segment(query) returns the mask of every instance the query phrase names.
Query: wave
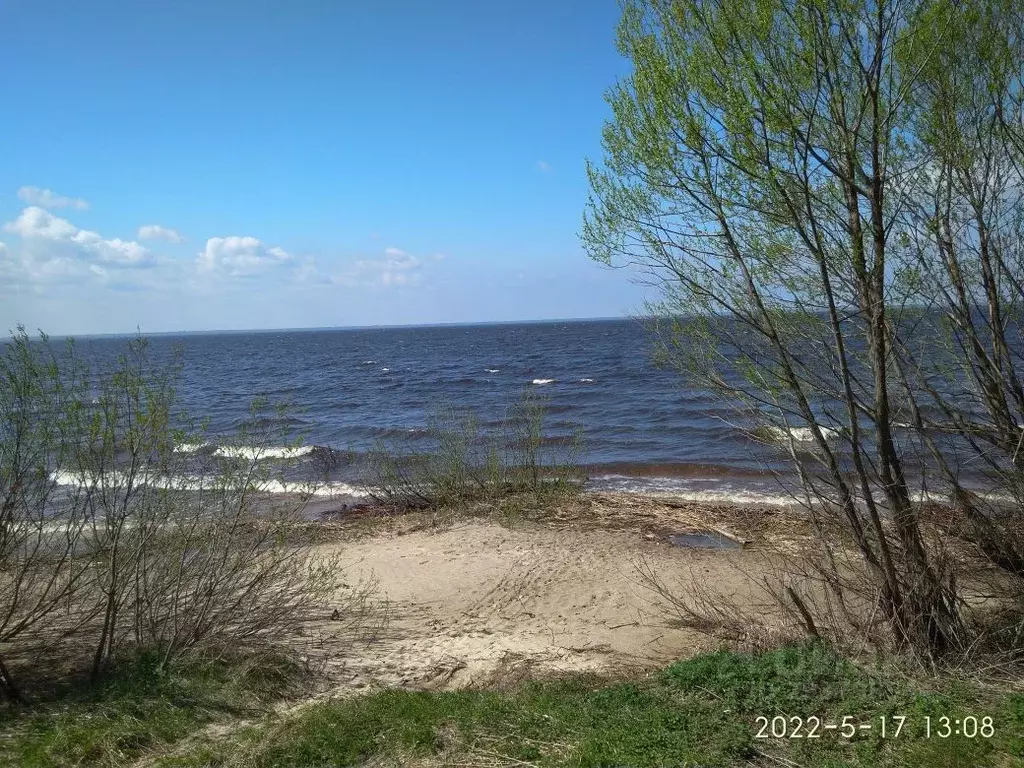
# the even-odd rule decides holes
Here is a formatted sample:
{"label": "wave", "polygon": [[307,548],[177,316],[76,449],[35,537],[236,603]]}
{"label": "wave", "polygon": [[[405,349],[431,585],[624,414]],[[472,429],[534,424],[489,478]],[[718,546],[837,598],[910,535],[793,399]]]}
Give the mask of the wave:
{"label": "wave", "polygon": [[[130,481],[135,485],[151,486],[169,490],[196,490],[213,487],[212,478],[203,478],[183,476],[174,477],[143,471],[134,474]],[[50,480],[58,486],[73,487],[88,487],[99,484],[99,478],[84,472],[61,470],[50,474]],[[128,473],[116,471],[105,471],[102,476],[104,488],[114,488],[127,486],[129,479]]]}
{"label": "wave", "polygon": [[[369,488],[339,481],[316,484],[275,480],[261,480],[252,483],[252,489],[258,493],[277,494],[306,494],[318,497],[330,497],[347,496],[361,498],[370,496],[373,492]],[[198,492],[202,490],[215,491],[224,488],[223,480],[216,475],[204,476],[187,475],[181,476],[172,476],[144,472],[136,473],[132,480],[133,484],[169,490]],[[89,487],[97,481],[87,473],[78,473],[67,470],[51,473],[50,480],[61,487]],[[130,478],[127,473],[114,471],[103,473],[104,488],[126,487]]]}
{"label": "wave", "polygon": [[315,447],[311,446],[286,447],[274,446],[220,446],[214,451],[214,455],[229,458],[237,458],[256,461],[279,458],[289,459],[296,458],[312,453]]}
{"label": "wave", "polygon": [[[997,490],[970,489],[970,493],[986,503],[998,504],[1003,503],[1015,504],[1020,500],[1011,493]],[[949,492],[940,490],[932,491],[919,491],[910,492],[911,500],[918,503],[950,504],[954,503],[953,495]]]}
{"label": "wave", "polygon": [[434,434],[432,430],[420,427],[408,427],[395,426],[391,427],[373,427],[369,428],[376,437],[387,438],[397,438],[401,439],[408,438],[421,438],[428,437]]}
{"label": "wave", "polygon": [[382,372],[390,372],[391,369],[387,367],[382,367]]}
{"label": "wave", "polygon": [[[780,426],[762,426],[755,430],[755,434],[759,434],[774,442],[785,443],[787,439],[787,434],[792,436],[795,443],[812,443],[814,439],[811,429],[807,427],[794,427],[787,430]],[[825,439],[829,441],[834,440],[842,435],[842,431],[838,429],[820,426],[821,431]],[[892,429],[909,430],[917,429],[913,424],[904,422],[894,421],[891,425]]]}
{"label": "wave", "polygon": [[682,478],[672,477],[632,477],[621,475],[605,475],[589,478],[585,487],[589,490],[599,490],[686,500],[698,502],[740,504],[757,504],[773,506],[793,506],[797,502],[788,494],[750,487],[739,486],[728,483],[718,483],[701,485]]}
{"label": "wave", "polygon": [[233,423],[235,427],[250,426],[257,429],[279,427],[297,427],[308,426],[310,422],[300,417],[284,415],[286,416],[273,416],[260,418],[253,421],[246,418],[235,419]]}
{"label": "wave", "polygon": [[547,385],[555,383],[556,379],[533,379],[531,383],[534,385]]}
{"label": "wave", "polygon": [[[319,497],[329,497],[346,496],[362,498],[368,497],[373,493],[372,489],[339,481],[333,481],[311,487],[311,495]],[[275,480],[261,484],[262,492],[271,493],[291,493],[302,492],[303,484]]]}
{"label": "wave", "polygon": [[[787,493],[784,488],[776,484],[754,484],[741,482],[721,481],[714,478],[644,477],[615,474],[606,474],[587,478],[585,489],[595,491],[607,491],[708,503],[752,504],[786,507],[806,506],[806,502],[798,489],[794,488],[792,493]],[[950,493],[938,490],[911,492],[911,499],[917,503],[951,504],[953,500]],[[987,504],[1015,504],[1017,499],[1001,490],[972,490]],[[820,502],[815,499],[811,503],[816,507]],[[857,504],[863,506],[863,500]]]}
{"label": "wave", "polygon": [[584,464],[580,467],[592,477],[665,478],[677,478],[695,482],[733,482],[748,485],[757,485],[773,481],[774,475],[762,469],[755,470],[726,465],[690,462],[648,462],[621,461]]}
{"label": "wave", "polygon": [[[793,427],[789,428],[767,425],[755,431],[773,442],[784,443],[791,439],[796,443],[811,443],[815,440],[811,427]],[[819,428],[825,440],[833,440],[841,434],[839,430],[821,426]]]}
{"label": "wave", "polygon": [[500,369],[485,369],[486,372],[491,373],[496,373],[500,372]]}
{"label": "wave", "polygon": [[206,442],[186,442],[175,445],[174,450],[176,452],[186,454],[194,454],[210,447],[210,444]]}
{"label": "wave", "polygon": [[291,459],[313,454],[324,449],[312,445],[308,446],[289,447],[281,446],[243,446],[223,445],[219,446],[209,442],[185,442],[175,445],[174,449],[176,453],[191,455],[208,452],[212,455],[224,458],[235,458],[253,461],[260,461],[274,459]]}
{"label": "wave", "polygon": [[373,365],[377,364],[377,360],[366,360],[359,364],[364,366]]}
{"label": "wave", "polygon": [[595,379],[589,378],[582,378],[578,380],[578,383],[593,383]]}

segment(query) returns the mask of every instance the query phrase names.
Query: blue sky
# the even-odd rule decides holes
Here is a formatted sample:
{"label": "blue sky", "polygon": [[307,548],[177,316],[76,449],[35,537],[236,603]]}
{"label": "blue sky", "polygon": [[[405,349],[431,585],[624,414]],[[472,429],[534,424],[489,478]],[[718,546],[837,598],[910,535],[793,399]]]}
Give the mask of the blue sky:
{"label": "blue sky", "polygon": [[614,49],[616,0],[554,0],[508,3],[405,0],[269,2],[215,0],[58,2],[13,0],[0,6],[0,141],[7,150],[0,171],[0,330],[22,323],[58,334],[392,324],[615,316],[640,310],[645,295],[623,272],[603,269],[586,258],[577,238],[586,197],[584,158],[600,158],[600,127],[609,114],[602,93],[629,69]]}

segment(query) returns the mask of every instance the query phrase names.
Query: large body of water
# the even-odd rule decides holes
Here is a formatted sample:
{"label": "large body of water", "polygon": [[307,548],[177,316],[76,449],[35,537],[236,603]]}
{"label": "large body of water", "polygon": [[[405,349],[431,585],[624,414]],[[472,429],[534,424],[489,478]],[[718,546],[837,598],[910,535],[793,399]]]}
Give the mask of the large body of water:
{"label": "large body of water", "polygon": [[[154,358],[165,359],[176,346],[182,351],[184,368],[178,391],[189,414],[207,420],[213,435],[231,433],[245,420],[250,401],[261,394],[293,406],[288,421],[312,445],[364,454],[382,441],[414,451],[429,440],[428,421],[441,405],[472,409],[485,427],[497,423],[524,389],[544,395],[548,408],[546,434],[553,439],[578,434],[590,487],[642,492],[670,491],[695,498],[749,500],[779,496],[782,491],[768,469],[781,466],[779,454],[752,440],[731,424],[732,411],[703,392],[687,389],[678,373],[655,367],[650,333],[634,319],[336,330],[311,330],[162,335],[149,338]],[[78,342],[87,355],[106,361],[124,348],[125,338],[90,338]],[[332,479],[340,486],[357,480],[358,462],[338,466]]]}

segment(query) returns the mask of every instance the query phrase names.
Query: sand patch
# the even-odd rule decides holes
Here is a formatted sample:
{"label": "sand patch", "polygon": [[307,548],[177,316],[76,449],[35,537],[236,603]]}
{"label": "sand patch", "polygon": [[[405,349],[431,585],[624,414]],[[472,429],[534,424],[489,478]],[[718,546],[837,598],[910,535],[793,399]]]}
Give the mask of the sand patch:
{"label": "sand patch", "polygon": [[[695,631],[674,626],[662,601],[642,584],[635,566],[643,558],[671,578],[697,576],[739,595],[750,587],[737,565],[749,573],[761,556],[749,547],[733,551],[689,549],[673,546],[647,525],[626,525],[622,518],[605,527],[566,523],[522,524],[511,529],[486,521],[465,522],[449,528],[377,533],[354,541],[321,545],[325,552],[341,552],[352,565],[352,578],[374,575],[391,606],[391,622],[381,638],[368,647],[331,661],[328,672],[339,690],[384,686],[430,689],[490,684],[524,666],[545,675],[586,671],[615,676],[631,674],[709,649],[709,640]],[[692,515],[684,509],[674,522],[663,509],[657,520],[669,528],[693,524]]]}

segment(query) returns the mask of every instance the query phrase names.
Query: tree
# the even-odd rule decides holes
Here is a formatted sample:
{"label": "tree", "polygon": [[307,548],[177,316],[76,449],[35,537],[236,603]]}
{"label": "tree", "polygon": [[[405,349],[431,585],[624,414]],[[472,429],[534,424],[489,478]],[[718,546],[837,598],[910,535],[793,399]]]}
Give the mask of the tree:
{"label": "tree", "polygon": [[[929,544],[917,495],[958,476],[935,436],[935,409],[942,410],[950,389],[938,389],[930,375],[949,370],[951,360],[983,376],[984,355],[949,344],[949,356],[930,355],[943,333],[927,311],[972,312],[980,283],[972,282],[963,299],[935,289],[951,275],[942,257],[945,241],[928,204],[949,177],[948,159],[958,155],[956,140],[941,122],[961,107],[973,116],[987,108],[1001,120],[975,121],[975,137],[997,148],[1007,175],[1013,146],[1004,136],[1020,127],[1010,110],[992,105],[1019,99],[1020,58],[1008,59],[1017,2],[961,4],[923,0],[629,0],[617,33],[619,50],[634,63],[634,73],[609,91],[613,118],[605,127],[603,165],[587,164],[591,188],[582,237],[591,257],[606,263],[634,263],[661,281],[666,352],[694,381],[730,399],[748,415],[753,435],[781,436],[800,479],[800,498],[819,527],[840,601],[849,598],[840,548],[825,535],[829,522],[840,521],[853,542],[868,579],[862,595],[878,608],[899,645],[938,655],[963,644],[965,631],[957,583],[948,558]],[[1002,93],[977,95],[978,105],[964,103],[965,84],[957,82],[951,100],[942,89],[943,64],[962,52],[957,44],[978,36],[978,16],[986,17],[995,43],[974,51],[958,69],[1002,86]],[[979,338],[982,350],[1001,350],[994,364],[1012,394],[1015,380],[1007,374],[1010,340],[992,334]],[[1020,275],[1009,258],[996,282]],[[949,376],[956,386],[979,392],[969,378]]]}

